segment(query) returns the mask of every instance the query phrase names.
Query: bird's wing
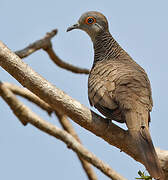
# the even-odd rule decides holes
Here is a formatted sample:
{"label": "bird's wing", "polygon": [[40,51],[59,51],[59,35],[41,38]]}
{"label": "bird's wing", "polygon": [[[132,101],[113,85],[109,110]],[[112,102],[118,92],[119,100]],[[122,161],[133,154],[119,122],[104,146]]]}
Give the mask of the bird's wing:
{"label": "bird's wing", "polygon": [[117,74],[115,67],[110,63],[104,64],[106,63],[97,63],[92,70],[89,76],[88,83],[88,93],[90,104],[93,106],[99,103],[104,106],[109,108],[114,109],[116,108],[116,105],[113,104],[113,99],[115,87],[114,78],[115,80],[115,74]]}
{"label": "bird's wing", "polygon": [[126,62],[128,61],[124,60],[126,61],[115,62],[117,67],[119,67],[117,73],[115,80],[116,89],[115,90],[115,98],[119,105],[122,110],[127,109],[131,110],[136,108],[135,104],[139,105],[141,104],[142,106],[146,108],[146,110],[150,112],[152,109],[153,104],[152,99],[150,83],[146,73],[143,69],[142,67],[135,63],[131,63],[131,61]]}
{"label": "bird's wing", "polygon": [[88,93],[90,104],[95,107],[104,115],[109,118],[111,118],[120,122],[124,122],[125,121],[122,116],[122,111],[126,109],[131,109],[135,107],[134,105],[137,101],[137,103],[142,103],[143,107],[145,105],[147,110],[151,111],[152,107],[152,101],[150,83],[146,74],[144,70],[138,65],[129,61],[128,64],[126,60],[120,61],[115,61],[111,61],[101,62],[97,62],[95,66],[92,69],[89,77],[88,84]]}
{"label": "bird's wing", "polygon": [[115,84],[115,80],[117,73],[117,67],[114,66],[111,62],[107,62],[106,64],[99,62],[101,63],[97,63],[92,70],[89,77],[88,84],[88,93],[90,104],[99,110],[102,114],[108,118],[121,122],[123,122],[122,118],[121,117],[121,113],[118,107],[118,105],[115,101],[115,91],[116,87]]}

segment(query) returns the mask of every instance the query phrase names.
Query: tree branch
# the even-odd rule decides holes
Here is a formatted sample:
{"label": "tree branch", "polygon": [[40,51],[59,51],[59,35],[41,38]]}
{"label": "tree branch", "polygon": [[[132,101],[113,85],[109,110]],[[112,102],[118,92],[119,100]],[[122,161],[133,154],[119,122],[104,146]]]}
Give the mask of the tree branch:
{"label": "tree branch", "polygon": [[[67,118],[67,116],[62,114],[63,113],[57,112],[55,111],[56,114],[58,118],[60,123],[64,129],[65,130],[70,134],[80,143],[81,143],[81,142],[78,136],[75,131],[70,122]],[[98,180],[96,175],[91,166],[91,164],[90,164],[81,157],[80,154],[77,154],[78,157],[81,163],[83,168],[85,171],[87,175],[89,180]]]}
{"label": "tree branch", "polygon": [[[109,124],[108,121],[98,115],[79,103],[79,102],[70,97],[62,91],[51,84],[35,72],[17,56],[12,52],[2,43],[0,43],[0,66],[2,67],[25,87],[27,88],[46,102],[52,106],[52,108],[62,112],[68,116],[77,123],[83,127],[89,130],[98,136],[103,138],[109,143],[117,147],[126,152],[134,157],[138,160],[138,154],[131,148],[134,143],[130,145],[127,131],[124,130],[112,123]],[[118,142],[126,142],[124,144]],[[108,130],[104,131],[109,127]]]}
{"label": "tree branch", "polygon": [[161,165],[161,167],[162,167],[165,174],[166,180],[168,180],[168,151],[166,150],[161,150],[160,148],[156,148],[156,151],[160,161]]}
{"label": "tree branch", "polygon": [[[53,109],[46,103],[38,97],[32,93],[28,90],[24,88],[19,87],[13,84],[9,83],[5,82],[7,83],[3,83],[3,85],[15,94],[23,97],[34,103],[43,109],[47,111],[49,115],[53,112]],[[63,115],[59,112],[56,112],[56,114],[60,122],[64,129],[65,130],[69,133],[80,143],[81,143],[79,138],[76,133],[71,124],[65,115]],[[81,156],[78,154],[79,159],[88,177],[88,179],[93,180],[97,180],[97,177],[93,170],[91,166],[87,161],[83,160]],[[14,102],[16,102],[15,100]]]}
{"label": "tree branch", "polygon": [[38,50],[42,49],[46,51],[46,52],[54,63],[60,67],[64,69],[68,70],[75,73],[85,74],[89,74],[89,71],[90,70],[77,67],[65,62],[58,57],[55,53],[52,47],[51,39],[58,33],[57,29],[55,29],[45,35],[45,37],[41,39],[36,41],[25,48],[21,50],[15,52],[20,58],[24,58],[28,56]]}
{"label": "tree branch", "polygon": [[[3,83],[3,87],[4,86],[15,94],[21,96],[25,98],[42,108],[42,109],[47,111],[49,115],[53,112],[53,109],[46,103],[38,97],[32,93],[28,90],[24,88],[19,87],[13,84],[9,83],[5,82],[7,83]],[[79,138],[76,133],[71,124],[68,120],[66,116],[61,114],[60,112],[56,112],[56,114],[60,122],[64,129],[65,130],[69,133],[80,143],[81,143]],[[81,162],[82,166],[84,169],[88,177],[88,179],[93,180],[97,180],[97,176],[96,175],[91,167],[91,166],[87,161],[83,160],[81,156],[78,154],[79,159]],[[13,102],[16,104],[16,101]],[[9,93],[8,94],[9,96]]]}
{"label": "tree branch", "polygon": [[55,64],[64,69],[66,69],[74,73],[87,74],[89,74],[89,70],[88,69],[84,69],[76,67],[68,63],[63,62],[55,53],[51,45],[50,47],[49,47],[45,49],[44,49],[48,54],[51,59],[52,59]]}
{"label": "tree branch", "polygon": [[54,111],[52,107],[51,109],[51,106],[45,102],[37,96],[27,89],[26,88],[22,88],[16,85],[9,83],[5,82],[5,84],[3,81],[3,83],[5,86],[6,87],[15,94],[23,97],[24,98],[25,98],[31,102],[32,102],[42,109],[46,111],[47,111],[47,112],[50,116],[53,111]]}
{"label": "tree branch", "polygon": [[18,57],[12,52],[0,41],[0,66],[4,68],[10,74],[24,86],[28,88],[31,91],[42,99],[47,103],[51,105],[52,108],[65,114],[81,126],[90,131],[96,135],[102,138],[110,144],[117,147],[132,157],[136,160],[142,163],[142,162],[137,149],[136,144],[127,131],[124,130],[116,125],[101,117],[95,113],[91,111],[86,107],[66,94],[62,91],[51,84],[35,72]]}
{"label": "tree branch", "polygon": [[85,147],[78,142],[75,138],[65,131],[46,121],[39,117],[21,102],[17,99],[15,95],[2,83],[0,83],[0,93],[3,98],[5,101],[10,107],[14,113],[18,118],[21,122],[25,122],[25,124],[29,123],[36,127],[37,128],[45,132],[50,135],[55,137],[66,143],[68,147],[75,151],[82,158],[83,158],[94,165],[96,167],[102,171],[103,173],[109,177],[114,180],[126,180],[126,179],[113,170],[110,166],[99,159],[92,153],[88,151]]}

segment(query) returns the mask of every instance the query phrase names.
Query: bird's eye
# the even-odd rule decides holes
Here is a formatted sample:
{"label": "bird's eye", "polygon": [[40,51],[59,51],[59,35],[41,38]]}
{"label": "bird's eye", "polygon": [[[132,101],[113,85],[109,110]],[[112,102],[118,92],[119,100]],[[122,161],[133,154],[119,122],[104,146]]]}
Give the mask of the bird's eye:
{"label": "bird's eye", "polygon": [[88,24],[90,25],[96,22],[96,19],[93,17],[87,17],[85,21],[87,25]]}

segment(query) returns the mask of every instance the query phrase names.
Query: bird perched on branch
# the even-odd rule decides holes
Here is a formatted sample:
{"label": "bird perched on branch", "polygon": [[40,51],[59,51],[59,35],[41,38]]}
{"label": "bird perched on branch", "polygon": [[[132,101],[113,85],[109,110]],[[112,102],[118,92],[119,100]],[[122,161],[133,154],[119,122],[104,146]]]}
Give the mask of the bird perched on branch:
{"label": "bird perched on branch", "polygon": [[108,118],[122,123],[126,123],[131,138],[133,138],[143,163],[150,174],[154,179],[164,180],[164,176],[161,168],[159,162],[156,152],[153,145],[149,131],[150,112],[152,109],[153,104],[152,100],[150,83],[146,73],[143,68],[136,63],[121,47],[112,36],[109,31],[107,18],[103,14],[94,11],[90,11],[83,14],[79,19],[77,23],[67,29],[68,32],[74,29],[80,29],[86,32],[90,37],[93,43],[94,49],[94,60],[92,68],[89,75],[88,84],[88,93],[90,104],[99,110],[102,114]]}

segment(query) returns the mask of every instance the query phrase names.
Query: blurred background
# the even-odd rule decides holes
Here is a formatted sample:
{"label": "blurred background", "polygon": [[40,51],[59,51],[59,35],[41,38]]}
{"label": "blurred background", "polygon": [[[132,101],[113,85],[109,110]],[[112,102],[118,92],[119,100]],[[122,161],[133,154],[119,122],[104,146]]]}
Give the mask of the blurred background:
{"label": "blurred background", "polygon": [[[52,41],[54,49],[57,55],[65,61],[74,65],[85,68],[91,68],[93,60],[93,50],[91,41],[86,33],[78,30],[66,33],[66,30],[69,25],[75,24],[81,14],[89,10],[101,11],[107,18],[109,22],[110,31],[114,37],[120,44],[147,72],[151,82],[153,93],[154,107],[151,116],[152,121],[151,126],[151,132],[154,144],[162,149],[168,149],[167,132],[168,121],[167,120],[167,114],[168,100],[167,102],[168,82],[168,62],[167,58],[168,26],[167,20],[168,14],[168,1],[164,0],[159,1],[145,0],[137,1],[129,0],[125,1],[119,0],[104,1],[88,0],[79,1],[75,0],[68,1],[64,0],[58,1],[51,0],[45,1],[35,0],[17,0],[13,1],[7,0],[0,0],[0,15],[1,19],[0,38],[8,47],[14,51],[21,49],[38,39],[44,37],[45,33],[57,28],[59,30],[57,35]],[[51,179],[81,179],[83,180],[87,178],[74,152],[67,148],[65,144],[58,140],[42,132],[30,125],[23,127],[5,103],[0,98],[0,179],[7,180],[21,180],[38,179],[42,180]],[[90,108],[87,96],[87,75],[74,74],[55,66],[44,51],[40,50],[23,60],[31,67],[49,81],[83,104]],[[138,170],[144,171],[146,169],[142,165],[118,149],[110,145],[103,140],[72,122],[81,140],[86,147],[109,165],[128,179],[136,179]],[[48,117],[47,113],[38,108],[25,100],[19,98],[35,112],[46,120],[59,126],[56,116]],[[17,81],[0,67],[0,80],[18,84]],[[99,179],[104,180],[109,179],[98,170],[95,170]]]}

